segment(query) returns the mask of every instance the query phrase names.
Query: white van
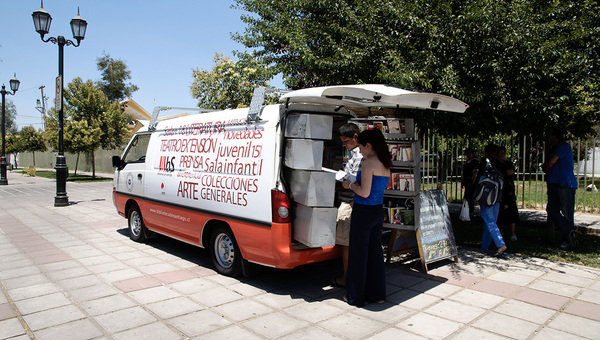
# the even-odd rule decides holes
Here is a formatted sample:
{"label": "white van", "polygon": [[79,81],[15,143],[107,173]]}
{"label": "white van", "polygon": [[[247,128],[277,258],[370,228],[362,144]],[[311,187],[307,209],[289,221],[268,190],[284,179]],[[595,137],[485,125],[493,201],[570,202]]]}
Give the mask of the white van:
{"label": "white van", "polygon": [[210,112],[155,122],[155,116],[147,128],[136,133],[121,156],[113,156],[113,164],[116,168],[113,185],[113,200],[119,214],[127,218],[131,240],[144,242],[151,231],[208,249],[217,271],[223,275],[236,276],[243,272],[248,262],[279,268],[293,268],[300,265],[331,259],[341,255],[335,244],[335,210],[334,203],[335,171],[342,168],[343,149],[336,132],[338,127],[355,117],[357,112],[366,112],[372,108],[412,108],[464,112],[468,106],[462,102],[443,95],[415,92],[384,85],[350,85],[313,88],[290,92],[282,96],[278,105],[260,106],[254,100],[250,108]]}

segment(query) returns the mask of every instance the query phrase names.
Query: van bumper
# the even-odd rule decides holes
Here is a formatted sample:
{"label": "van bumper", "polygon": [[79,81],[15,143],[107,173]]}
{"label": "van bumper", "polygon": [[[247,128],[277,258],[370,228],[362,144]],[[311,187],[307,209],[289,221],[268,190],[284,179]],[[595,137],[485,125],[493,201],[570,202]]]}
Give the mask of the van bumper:
{"label": "van bumper", "polygon": [[292,238],[291,231],[291,223],[272,223],[271,228],[271,232],[274,260],[274,267],[282,269],[291,269],[301,265],[319,262],[341,257],[341,248],[336,246],[328,247],[311,248],[301,249],[295,249],[291,243]]}

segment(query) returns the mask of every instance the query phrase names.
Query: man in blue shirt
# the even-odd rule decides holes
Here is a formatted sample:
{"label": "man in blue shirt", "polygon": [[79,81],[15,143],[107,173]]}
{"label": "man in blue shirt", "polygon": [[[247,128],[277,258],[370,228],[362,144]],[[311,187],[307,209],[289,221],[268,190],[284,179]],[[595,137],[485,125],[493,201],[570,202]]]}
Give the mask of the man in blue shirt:
{"label": "man in blue shirt", "polygon": [[561,131],[555,130],[547,141],[548,146],[552,147],[552,154],[542,166],[542,170],[547,174],[548,192],[548,202],[546,209],[549,217],[562,233],[562,239],[561,248],[567,250],[576,248],[578,244],[575,231],[574,218],[575,194],[578,184],[577,180],[574,174],[573,152],[571,146],[563,140],[563,135]]}

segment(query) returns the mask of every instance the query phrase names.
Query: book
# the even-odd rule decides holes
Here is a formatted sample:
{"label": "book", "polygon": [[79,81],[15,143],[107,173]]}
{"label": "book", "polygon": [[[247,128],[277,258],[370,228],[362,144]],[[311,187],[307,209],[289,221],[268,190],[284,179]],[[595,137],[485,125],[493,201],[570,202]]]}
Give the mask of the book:
{"label": "book", "polygon": [[401,133],[400,126],[400,124],[398,120],[389,120],[387,121],[388,125],[389,133],[393,134],[397,134]]}
{"label": "book", "polygon": [[414,175],[410,174],[398,174],[397,183],[398,186],[396,190],[407,191],[415,191]]}

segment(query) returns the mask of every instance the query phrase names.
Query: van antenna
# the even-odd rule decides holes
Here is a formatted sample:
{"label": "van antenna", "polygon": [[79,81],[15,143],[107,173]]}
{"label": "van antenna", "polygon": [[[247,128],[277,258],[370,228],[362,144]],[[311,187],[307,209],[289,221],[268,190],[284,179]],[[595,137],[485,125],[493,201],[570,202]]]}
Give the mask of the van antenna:
{"label": "van antenna", "polygon": [[156,128],[158,116],[160,112],[160,111],[179,110],[187,110],[198,111],[201,113],[212,112],[216,110],[205,109],[203,108],[189,108],[181,107],[159,106],[155,106],[148,127],[149,132],[150,131],[154,131]]}

